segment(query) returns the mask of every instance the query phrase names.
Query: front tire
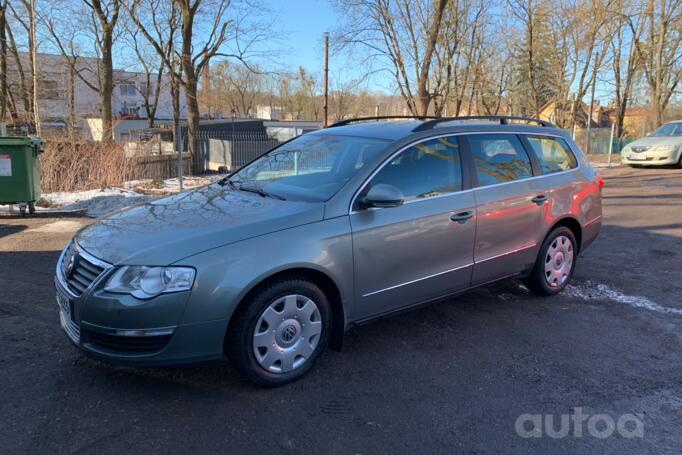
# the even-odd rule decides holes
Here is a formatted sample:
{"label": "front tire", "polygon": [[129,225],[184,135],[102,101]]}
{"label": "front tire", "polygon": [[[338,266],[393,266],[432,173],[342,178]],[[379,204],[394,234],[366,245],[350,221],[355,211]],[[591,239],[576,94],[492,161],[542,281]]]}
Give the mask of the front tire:
{"label": "front tire", "polygon": [[258,291],[243,304],[230,327],[228,335],[227,355],[234,366],[246,379],[259,385],[270,387],[278,386],[297,380],[308,372],[327,344],[331,325],[331,309],[329,301],[323,291],[314,283],[304,278],[294,277],[271,282]]}
{"label": "front tire", "polygon": [[577,257],[577,244],[573,232],[567,227],[561,226],[550,232],[543,243],[534,267],[529,276],[522,280],[525,286],[535,294],[548,296],[558,294],[568,285],[573,274]]}

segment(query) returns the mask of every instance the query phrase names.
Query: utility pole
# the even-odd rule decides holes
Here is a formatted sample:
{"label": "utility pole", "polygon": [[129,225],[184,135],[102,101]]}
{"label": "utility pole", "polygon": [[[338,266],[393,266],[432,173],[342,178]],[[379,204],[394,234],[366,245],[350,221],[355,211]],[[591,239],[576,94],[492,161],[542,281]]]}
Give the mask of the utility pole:
{"label": "utility pole", "polygon": [[329,32],[325,32],[324,35],[324,102],[323,117],[324,115],[323,123],[323,127],[328,127],[328,59],[329,37]]}
{"label": "utility pole", "polygon": [[592,78],[592,82],[590,102],[588,121],[587,128],[586,148],[585,152],[588,154],[591,154],[591,124],[593,120],[593,112],[596,82],[597,68],[599,60],[599,52],[596,52],[595,55],[594,65]]}

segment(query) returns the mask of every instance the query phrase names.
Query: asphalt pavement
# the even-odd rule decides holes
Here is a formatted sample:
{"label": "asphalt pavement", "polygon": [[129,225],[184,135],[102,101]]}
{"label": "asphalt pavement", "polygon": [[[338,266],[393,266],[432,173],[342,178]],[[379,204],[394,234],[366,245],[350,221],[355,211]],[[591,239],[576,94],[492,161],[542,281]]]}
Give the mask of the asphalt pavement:
{"label": "asphalt pavement", "polygon": [[308,376],[296,383],[276,389],[260,389],[241,380],[227,361],[181,368],[141,369],[115,367],[89,359],[72,346],[59,327],[52,281],[58,253],[77,228],[91,219],[42,215],[32,218],[0,216],[0,453],[231,453],[338,453],[342,454],[409,453],[680,453],[682,442],[682,169],[646,169],[604,168],[604,224],[600,237],[579,259],[574,281],[564,294],[549,299],[532,296],[514,280],[488,286],[453,299],[355,329],[347,334],[342,352],[326,352]]}

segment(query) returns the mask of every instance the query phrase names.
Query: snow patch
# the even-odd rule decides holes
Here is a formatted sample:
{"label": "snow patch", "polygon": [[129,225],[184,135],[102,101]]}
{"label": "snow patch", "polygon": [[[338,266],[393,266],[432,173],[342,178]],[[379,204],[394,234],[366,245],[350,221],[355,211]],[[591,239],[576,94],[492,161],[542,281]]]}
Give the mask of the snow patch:
{"label": "snow patch", "polygon": [[80,228],[82,223],[75,221],[64,220],[46,224],[37,228],[31,229],[26,232],[54,233],[70,233],[74,232]]}
{"label": "snow patch", "polygon": [[660,313],[669,314],[682,315],[682,309],[666,307],[659,304],[643,296],[632,296],[613,289],[606,285],[589,281],[586,281],[581,283],[569,285],[564,290],[562,294],[584,300],[610,300],[637,308],[641,308]]}
{"label": "snow patch", "polygon": [[[81,212],[90,217],[99,217],[131,205],[151,200],[152,196],[140,194],[134,191],[118,188],[106,188],[102,189],[68,192],[56,192],[43,194],[36,208],[38,213],[64,212]],[[9,212],[18,213],[18,204],[13,205],[0,205],[0,212]]]}
{"label": "snow patch", "polygon": [[[179,178],[171,178],[162,181],[144,180],[138,180],[126,182],[123,188],[109,188],[81,191],[46,193],[41,196],[40,205],[36,206],[36,211],[41,213],[60,212],[81,212],[90,217],[100,217],[137,203],[146,202],[158,197],[180,192]],[[204,176],[187,176],[183,178],[183,189],[188,190],[211,184],[225,177],[227,174],[215,174]],[[0,212],[8,212],[19,213],[19,205],[0,205]]]}
{"label": "snow patch", "polygon": [[[129,181],[125,183],[125,188],[139,193],[146,194],[162,195],[167,194],[176,193],[180,191],[179,178],[170,178],[162,181],[157,181],[149,179]],[[213,183],[225,177],[228,174],[214,174],[205,176],[187,176],[183,177],[183,190],[193,189]]]}
{"label": "snow patch", "polygon": [[59,207],[59,210],[71,211],[84,210],[86,215],[90,217],[99,217],[131,205],[151,200],[152,196],[142,195],[133,191],[117,188],[103,188],[105,189],[71,192],[61,192],[44,194],[42,197],[50,206]]}

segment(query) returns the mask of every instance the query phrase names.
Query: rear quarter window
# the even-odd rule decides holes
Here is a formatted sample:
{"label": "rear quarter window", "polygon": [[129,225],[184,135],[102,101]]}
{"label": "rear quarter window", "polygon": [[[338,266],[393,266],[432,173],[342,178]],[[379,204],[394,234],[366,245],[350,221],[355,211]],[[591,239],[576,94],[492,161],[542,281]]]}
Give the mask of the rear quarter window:
{"label": "rear quarter window", "polygon": [[577,161],[574,155],[564,140],[560,138],[541,136],[526,136],[540,165],[543,174],[549,174],[573,169],[577,167]]}
{"label": "rear quarter window", "polygon": [[481,134],[479,135],[471,135],[467,137],[471,147],[479,186],[486,186],[533,177],[531,161],[518,137],[512,134]]}

